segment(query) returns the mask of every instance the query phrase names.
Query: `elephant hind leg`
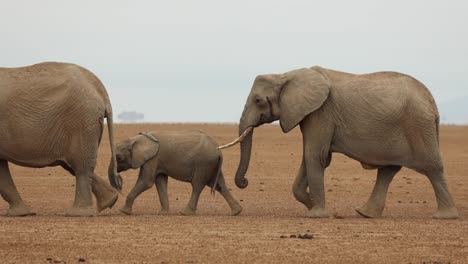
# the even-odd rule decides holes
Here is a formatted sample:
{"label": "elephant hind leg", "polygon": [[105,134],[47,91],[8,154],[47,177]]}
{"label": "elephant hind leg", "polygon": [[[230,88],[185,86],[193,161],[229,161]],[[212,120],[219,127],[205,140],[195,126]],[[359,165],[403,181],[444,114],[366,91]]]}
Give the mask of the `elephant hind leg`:
{"label": "elephant hind leg", "polygon": [[65,215],[73,217],[87,217],[96,215],[96,210],[93,205],[92,194],[91,196],[92,188],[91,188],[94,175],[93,171],[86,171],[80,172],[79,170],[76,174],[75,197],[73,205],[69,208],[65,210]]}
{"label": "elephant hind leg", "polygon": [[68,153],[65,154],[65,162],[66,166],[62,165],[66,170],[75,175],[76,180],[75,189],[75,198],[72,206],[65,211],[65,216],[94,216],[96,213],[96,209],[94,208],[92,196],[92,185],[95,177],[94,170],[96,165],[98,146],[98,131],[90,129],[91,130],[82,131],[82,133],[73,135],[67,145]]}
{"label": "elephant hind leg", "polygon": [[428,177],[434,189],[438,207],[436,214],[433,217],[437,219],[455,219],[459,217],[458,212],[455,206],[452,198],[448,190],[444,173],[443,165],[438,167],[433,169],[426,172],[426,176]]}
{"label": "elephant hind leg", "polygon": [[[118,199],[118,195],[117,191],[113,188],[105,181],[100,177],[93,173],[92,182],[92,193],[95,195],[97,203],[98,213],[108,208],[112,208]],[[66,163],[60,160],[59,165],[67,171],[72,175],[76,176],[75,171]]]}
{"label": "elephant hind leg", "polygon": [[298,173],[293,185],[293,193],[295,198],[306,206],[309,211],[314,205],[313,201],[310,199],[310,195],[307,191],[308,185],[309,185],[307,177],[306,170],[304,164],[304,162],[302,162]]}
{"label": "elephant hind leg", "polygon": [[4,200],[9,203],[9,208],[7,212],[7,216],[23,216],[36,215],[29,207],[25,205],[14,183],[9,170],[8,163],[6,160],[0,160],[0,193]]}
{"label": "elephant hind leg", "polygon": [[192,182],[191,180],[192,188],[192,192],[191,197],[186,207],[181,211],[179,212],[183,215],[195,215],[196,213],[197,208],[200,195],[206,185],[208,185],[212,177],[210,176],[214,173],[211,170],[202,168],[196,168],[194,172],[193,173]]}
{"label": "elephant hind leg", "polygon": [[380,217],[384,209],[387,193],[389,186],[395,175],[401,168],[401,166],[386,166],[378,169],[377,179],[370,197],[365,205],[355,209],[357,213],[364,217],[369,218],[373,218]]}
{"label": "elephant hind leg", "polygon": [[[242,212],[243,208],[233,196],[229,190],[225,182],[225,180],[223,174],[219,175],[219,176],[215,190],[219,192],[221,194],[228,204],[231,210],[230,215],[233,216],[239,215]],[[215,182],[211,182],[207,185],[210,187],[213,187],[214,183]]]}
{"label": "elephant hind leg", "polygon": [[195,215],[200,195],[204,188],[206,184],[207,183],[203,183],[195,181],[193,182],[192,183],[192,192],[191,197],[186,207],[186,208],[179,212],[183,215]]}
{"label": "elephant hind leg", "polygon": [[117,191],[113,188],[105,181],[100,177],[95,174],[92,180],[92,191],[96,198],[98,212],[100,212],[105,209],[110,208],[111,209],[118,199],[118,195]]}

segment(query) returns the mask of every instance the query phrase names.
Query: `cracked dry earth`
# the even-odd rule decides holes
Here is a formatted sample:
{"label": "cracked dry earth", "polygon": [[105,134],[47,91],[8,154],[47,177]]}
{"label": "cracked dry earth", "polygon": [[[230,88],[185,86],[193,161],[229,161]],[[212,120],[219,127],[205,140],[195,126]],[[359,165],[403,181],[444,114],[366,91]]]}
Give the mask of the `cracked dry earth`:
{"label": "cracked dry earth", "polygon": [[[441,147],[449,186],[461,216],[458,220],[441,221],[430,219],[436,208],[433,191],[427,178],[408,169],[403,169],[391,184],[383,217],[379,219],[364,219],[352,210],[366,201],[374,184],[376,171],[363,170],[359,163],[339,154],[334,154],[331,166],[327,169],[325,182],[328,208],[333,217],[326,219],[304,219],[305,208],[294,200],[291,189],[301,158],[301,135],[298,129],[284,135],[276,124],[256,128],[251,164],[248,174],[250,185],[242,191],[234,186],[233,177],[239,159],[238,146],[224,151],[224,171],[229,186],[244,208],[240,216],[228,217],[229,208],[220,195],[211,196],[207,187],[202,195],[197,216],[190,217],[180,216],[177,212],[184,207],[190,195],[190,185],[169,179],[169,190],[171,211],[169,215],[158,215],[159,204],[154,186],[135,201],[134,215],[128,217],[117,211],[126,198],[121,196],[115,207],[92,218],[66,218],[62,211],[72,203],[74,192],[74,178],[59,168],[34,169],[11,166],[13,176],[24,200],[37,212],[37,216],[20,218],[4,217],[8,205],[4,201],[0,201],[0,263],[308,263],[466,263],[468,259],[468,127],[445,126],[441,127]],[[237,127],[233,125],[164,125],[150,124],[146,125],[116,125],[116,139],[121,140],[142,131],[161,130],[201,129],[210,134],[222,145],[237,136]],[[97,174],[105,178],[110,154],[106,131],[100,147]],[[124,196],[136,182],[137,170],[124,172]]]}

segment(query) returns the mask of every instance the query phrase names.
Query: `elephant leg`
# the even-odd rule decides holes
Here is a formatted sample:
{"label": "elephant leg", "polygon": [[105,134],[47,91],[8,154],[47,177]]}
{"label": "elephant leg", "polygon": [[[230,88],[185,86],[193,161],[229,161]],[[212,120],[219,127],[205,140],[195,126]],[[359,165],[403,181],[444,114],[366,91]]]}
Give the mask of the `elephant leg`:
{"label": "elephant leg", "polygon": [[330,217],[325,207],[324,177],[324,173],[325,167],[320,161],[320,157],[315,153],[311,150],[305,150],[305,159],[307,178],[309,190],[309,196],[311,201],[312,207],[307,213],[305,217],[314,218],[323,218]]}
{"label": "elephant leg", "polygon": [[0,160],[0,193],[4,200],[9,203],[9,208],[7,211],[7,216],[21,216],[36,215],[29,207],[25,205],[14,183],[8,166],[8,162],[5,160]]}
{"label": "elephant leg", "polygon": [[396,174],[401,168],[401,166],[387,166],[378,169],[377,179],[370,197],[365,205],[355,209],[357,213],[364,217],[369,218],[373,218],[380,217],[384,209],[388,189],[391,182]]}
{"label": "elephant leg", "polygon": [[[99,178],[94,172],[93,175],[91,185],[92,192],[95,196],[97,201],[98,212],[99,212],[107,208],[112,208],[112,207],[118,199],[118,195],[117,191],[113,188],[105,181],[100,177]],[[68,164],[64,163],[60,165],[71,174],[76,177],[76,174],[73,168],[71,168]]]}
{"label": "elephant leg", "polygon": [[330,165],[331,160],[330,145],[332,141],[334,126],[330,123],[325,123],[321,120],[320,115],[309,115],[301,121],[300,126],[303,137],[303,159],[305,166],[305,173],[307,176],[308,189],[312,207],[307,211],[306,217],[315,218],[321,218],[330,217],[325,207],[324,174],[326,167]]}
{"label": "elephant leg", "polygon": [[306,206],[308,210],[312,209],[313,205],[314,205],[311,199],[310,200],[310,195],[307,191],[308,185],[308,181],[305,166],[304,161],[302,161],[299,171],[293,185],[293,193],[295,198]]}
{"label": "elephant leg", "polygon": [[118,198],[118,194],[116,190],[110,186],[107,182],[100,177],[94,174],[94,176],[92,179],[92,191],[96,198],[98,211],[99,212],[103,210],[108,208],[112,208],[113,206],[116,202]]}
{"label": "elephant leg", "polygon": [[160,214],[167,214],[169,211],[169,202],[167,188],[168,180],[168,176],[166,175],[160,174],[155,177],[155,183],[159,198],[159,199],[161,206]]}
{"label": "elephant leg", "polygon": [[87,216],[95,216],[96,211],[93,205],[92,192],[92,183],[94,176],[93,170],[78,171],[74,170],[78,172],[76,174],[75,197],[73,205],[64,212],[66,216],[78,217],[82,216],[86,217]]}
{"label": "elephant leg", "polygon": [[445,177],[444,172],[443,166],[439,166],[438,168],[428,171],[426,174],[430,181],[434,189],[438,207],[436,214],[433,217],[437,219],[455,219],[459,217],[457,209],[455,208],[453,200],[448,190]]}
{"label": "elephant leg", "polygon": [[308,164],[307,169],[309,189],[309,195],[311,202],[313,205],[306,215],[306,217],[315,218],[323,218],[330,217],[325,207],[324,177],[324,170],[318,162],[311,161],[306,163]]}
{"label": "elephant leg", "polygon": [[99,141],[102,129],[99,123],[95,123],[91,124],[87,122],[83,122],[79,124],[85,130],[74,131],[70,138],[67,138],[67,145],[63,147],[68,150],[65,156],[65,162],[66,166],[62,165],[64,167],[75,175],[76,180],[75,189],[75,198],[72,206],[65,211],[66,216],[96,216],[96,209],[93,204],[92,191],[93,178],[95,178],[94,170],[96,166],[97,156]]}
{"label": "elephant leg", "polygon": [[[233,196],[227,187],[225,181],[223,174],[219,175],[219,176],[215,190],[219,192],[221,194],[228,204],[231,210],[230,215],[233,216],[239,215],[242,211],[243,209],[241,205],[239,203]],[[213,188],[213,186],[214,182],[209,182],[208,186]]]}
{"label": "elephant leg", "polygon": [[126,199],[125,205],[119,210],[122,212],[129,215],[132,214],[132,210],[133,204],[136,198],[143,192],[147,190],[152,187],[155,181],[152,171],[150,170],[150,166],[146,166],[144,165],[140,170],[137,182],[128,195]]}
{"label": "elephant leg", "polygon": [[194,174],[192,178],[192,192],[191,197],[186,207],[181,211],[179,212],[183,215],[194,215],[196,212],[199,199],[200,195],[204,188],[208,183],[208,180],[205,180],[207,174],[205,170],[199,170],[194,172]]}

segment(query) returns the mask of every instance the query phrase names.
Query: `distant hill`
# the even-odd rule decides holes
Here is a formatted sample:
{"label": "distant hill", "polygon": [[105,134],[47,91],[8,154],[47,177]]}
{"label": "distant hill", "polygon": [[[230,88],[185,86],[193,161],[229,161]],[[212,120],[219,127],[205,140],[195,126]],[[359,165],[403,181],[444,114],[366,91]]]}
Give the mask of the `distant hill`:
{"label": "distant hill", "polygon": [[458,98],[442,103],[438,104],[438,107],[441,118],[441,123],[446,124],[468,124],[468,95],[463,97]]}

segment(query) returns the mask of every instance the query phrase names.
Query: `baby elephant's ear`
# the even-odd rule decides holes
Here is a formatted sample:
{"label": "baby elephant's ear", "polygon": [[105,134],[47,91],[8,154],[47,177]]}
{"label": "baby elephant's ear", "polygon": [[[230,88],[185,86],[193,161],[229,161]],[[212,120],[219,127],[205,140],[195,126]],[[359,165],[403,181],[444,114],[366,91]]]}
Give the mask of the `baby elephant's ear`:
{"label": "baby elephant's ear", "polygon": [[132,145],[132,168],[135,169],[140,168],[145,162],[154,157],[158,153],[159,149],[159,142],[150,139],[142,135],[138,135]]}

